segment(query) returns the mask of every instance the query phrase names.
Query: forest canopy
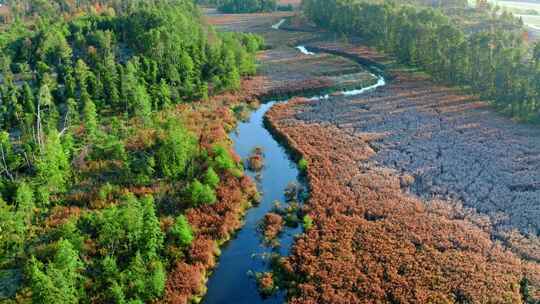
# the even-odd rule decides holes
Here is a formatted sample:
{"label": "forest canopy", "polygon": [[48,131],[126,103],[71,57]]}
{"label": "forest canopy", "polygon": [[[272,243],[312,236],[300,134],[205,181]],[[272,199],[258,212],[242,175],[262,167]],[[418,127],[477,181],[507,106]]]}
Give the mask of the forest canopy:
{"label": "forest canopy", "polygon": [[[226,182],[239,184],[243,179],[242,167],[231,153],[220,131],[212,138],[203,138],[192,131],[183,113],[196,106],[202,109],[214,93],[239,90],[241,77],[255,74],[255,54],[264,43],[260,37],[249,34],[218,33],[201,22],[199,10],[191,0],[116,1],[29,1],[10,1],[18,18],[0,33],[0,99],[0,287],[0,296],[34,303],[134,303],[151,302],[164,296],[168,273],[174,265],[185,262],[198,233],[185,215],[188,209],[209,207],[222,199],[217,190]],[[218,118],[205,118],[199,113],[197,124],[213,123],[218,130],[226,128],[227,112]],[[66,14],[67,18],[58,18],[60,12]]]}
{"label": "forest canopy", "polygon": [[275,11],[278,7],[276,0],[204,0],[198,2],[214,5],[218,8],[219,11],[226,13],[245,13],[266,12]]}

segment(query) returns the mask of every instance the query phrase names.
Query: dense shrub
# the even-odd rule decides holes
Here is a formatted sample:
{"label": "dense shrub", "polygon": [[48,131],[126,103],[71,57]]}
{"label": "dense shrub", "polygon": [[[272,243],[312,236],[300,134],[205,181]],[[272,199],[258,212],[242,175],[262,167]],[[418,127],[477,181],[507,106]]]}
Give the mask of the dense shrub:
{"label": "dense shrub", "polygon": [[206,172],[205,175],[204,179],[204,183],[210,186],[215,189],[219,184],[220,182],[220,178],[217,174],[212,167],[209,167]]}
{"label": "dense shrub", "polygon": [[211,3],[217,6],[219,10],[225,13],[246,13],[263,12],[274,11],[277,7],[277,0],[212,0]]}
{"label": "dense shrub", "polygon": [[308,168],[308,163],[306,159],[303,158],[298,161],[298,168],[302,171],[306,171]]}
{"label": "dense shrub", "polygon": [[303,218],[302,223],[303,221],[303,227],[305,231],[306,231],[310,230],[313,226],[313,220],[309,215],[305,215]]}
{"label": "dense shrub", "polygon": [[214,203],[217,200],[215,192],[212,187],[206,184],[201,183],[199,180],[195,179],[187,188],[187,192],[189,200],[195,206]]}
{"label": "dense shrub", "polygon": [[171,233],[174,237],[178,239],[180,246],[190,246],[194,239],[193,231],[188,221],[184,215],[179,215],[176,219],[174,226],[171,229]]}

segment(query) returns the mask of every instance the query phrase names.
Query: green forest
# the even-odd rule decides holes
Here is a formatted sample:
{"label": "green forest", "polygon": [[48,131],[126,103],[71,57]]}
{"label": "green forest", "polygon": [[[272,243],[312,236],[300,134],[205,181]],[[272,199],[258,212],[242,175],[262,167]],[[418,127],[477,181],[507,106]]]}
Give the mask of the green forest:
{"label": "green forest", "polygon": [[[203,25],[198,9],[191,0],[105,1],[69,5],[64,1],[33,1],[32,6],[24,1],[12,1],[17,19],[0,33],[0,67],[2,74],[0,86],[0,175],[0,294],[18,303],[134,303],[151,302],[163,296],[167,274],[172,266],[186,259],[185,249],[194,241],[195,233],[184,215],[186,209],[215,203],[222,178],[242,179],[242,166],[232,157],[226,142],[201,138],[193,132],[177,109],[198,107],[216,93],[238,90],[241,76],[253,75],[256,69],[254,54],[264,44],[258,36],[247,34],[217,33],[210,27]],[[52,12],[63,11],[68,17],[60,18]]]}
{"label": "green forest", "polygon": [[[265,12],[269,12],[274,11],[278,9],[277,0],[199,0],[199,3],[204,4],[209,4],[215,6],[220,11],[226,13],[246,13]],[[283,9],[292,10],[292,7],[280,7],[278,8]]]}
{"label": "green forest", "polygon": [[[524,43],[523,36],[524,31],[520,20],[505,12],[498,16],[492,16],[488,13],[469,17],[463,14],[458,22],[440,9],[414,5],[409,5],[394,1],[379,3],[367,1],[317,0],[303,0],[303,8],[306,16],[317,25],[341,33],[361,36],[369,44],[397,57],[400,62],[420,68],[430,74],[435,79],[448,84],[457,85],[470,89],[484,99],[492,100],[494,105],[504,113],[524,121],[538,121],[540,106],[540,46],[530,46]],[[485,21],[485,24],[472,28],[463,27],[471,19]]]}

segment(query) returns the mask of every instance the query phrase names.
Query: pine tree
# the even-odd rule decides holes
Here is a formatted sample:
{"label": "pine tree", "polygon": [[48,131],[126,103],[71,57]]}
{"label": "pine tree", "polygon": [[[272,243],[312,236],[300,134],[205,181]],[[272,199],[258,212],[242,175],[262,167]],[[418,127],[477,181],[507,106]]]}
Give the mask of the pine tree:
{"label": "pine tree", "polygon": [[20,246],[24,241],[23,233],[25,230],[25,225],[23,222],[19,221],[12,205],[7,204],[1,197],[0,200],[0,263],[6,263],[13,259],[18,254]]}
{"label": "pine tree", "polygon": [[145,87],[142,83],[135,86],[133,94],[133,98],[130,102],[135,116],[147,121],[149,120],[152,112],[152,105],[150,97],[147,92]]}
{"label": "pine tree", "polygon": [[29,84],[26,82],[24,82],[23,87],[23,91],[22,95],[25,113],[34,114],[35,112],[35,99],[33,91]]}
{"label": "pine tree", "polygon": [[188,165],[193,157],[196,150],[197,149],[196,140],[186,129],[173,119],[169,119],[164,127],[164,133],[160,142],[158,150],[156,155],[158,166],[162,175],[171,178],[181,178],[186,172]]}
{"label": "pine tree", "polygon": [[162,262],[156,258],[151,261],[149,266],[150,270],[150,276],[147,281],[148,290],[148,294],[147,298],[154,299],[161,297],[165,288],[166,280],[166,271],[164,266]]}
{"label": "pine tree", "polygon": [[25,182],[22,182],[18,185],[15,197],[15,201],[17,205],[17,212],[19,216],[28,227],[31,225],[31,221],[33,216],[34,202],[34,196],[32,188]]}
{"label": "pine tree", "polygon": [[129,289],[128,294],[133,295],[137,299],[143,298],[147,290],[146,277],[148,274],[148,270],[145,262],[140,252],[137,252],[134,257],[131,261],[128,268],[126,272],[126,279],[129,284],[126,284]]}
{"label": "pine tree", "polygon": [[107,103],[114,107],[120,106],[120,93],[118,87],[119,83],[119,78],[116,65],[114,56],[112,54],[105,57],[104,63],[101,74],[102,75],[104,92],[107,100]]}
{"label": "pine tree", "polygon": [[238,69],[237,64],[234,53],[231,49],[225,47],[222,52],[222,62],[224,74],[221,76],[222,90],[237,90],[240,86],[240,74]]}
{"label": "pine tree", "polygon": [[39,201],[43,204],[47,204],[49,201],[49,195],[51,194],[65,191],[69,175],[70,175],[70,165],[69,160],[63,148],[58,132],[53,130],[48,135],[44,144],[42,152],[35,164],[36,170],[36,180],[40,186],[38,190]]}
{"label": "pine tree", "polygon": [[69,241],[63,240],[58,241],[58,247],[54,260],[45,266],[34,257],[30,260],[29,275],[31,286],[33,303],[53,304],[58,303],[79,303],[79,300],[83,294],[81,286],[82,276],[78,273],[83,266],[78,254]]}
{"label": "pine tree", "polygon": [[209,167],[206,172],[204,179],[205,184],[206,184],[214,188],[216,188],[218,185],[220,181],[220,179],[212,167]]}
{"label": "pine tree", "polygon": [[194,239],[193,231],[187,219],[184,215],[181,215],[176,218],[175,225],[171,229],[171,234],[178,240],[179,244],[183,247],[190,246]]}
{"label": "pine tree", "polygon": [[97,114],[96,107],[94,103],[91,99],[89,95],[83,90],[81,97],[82,102],[84,106],[83,111],[84,120],[84,124],[89,141],[93,141],[96,139],[98,132],[98,119]]}
{"label": "pine tree", "polygon": [[77,102],[74,98],[68,98],[66,102],[66,108],[67,106],[65,117],[65,123],[64,127],[66,128],[70,128],[74,126],[79,125],[81,121],[80,116],[79,109],[78,111],[79,105]]}
{"label": "pine tree", "polygon": [[153,87],[153,91],[152,95],[153,101],[153,105],[154,109],[158,110],[163,109],[168,107],[172,104],[170,87],[169,86],[163,78],[158,85]]}
{"label": "pine tree", "polygon": [[106,296],[108,302],[121,303],[125,303],[126,297],[123,289],[121,283],[122,278],[121,273],[114,256],[107,256],[101,261],[102,277],[104,280],[107,287]]}
{"label": "pine tree", "polygon": [[204,204],[212,204],[216,202],[217,198],[214,190],[208,185],[202,184],[199,180],[195,179],[187,188],[187,192],[190,200],[194,206],[198,206]]}
{"label": "pine tree", "polygon": [[153,258],[160,252],[163,247],[164,239],[164,235],[162,231],[161,231],[159,219],[157,218],[156,213],[154,206],[154,201],[152,197],[148,196],[141,200],[143,211],[143,222],[144,220],[143,234],[141,240],[141,251],[146,257]]}
{"label": "pine tree", "polygon": [[84,90],[88,91],[88,80],[90,76],[90,69],[82,59],[79,59],[76,64],[74,71],[75,77],[76,80],[80,90],[82,91]]}
{"label": "pine tree", "polygon": [[193,77],[194,71],[194,64],[192,59],[187,52],[182,52],[180,57],[180,61],[178,69],[180,70],[181,80],[181,91],[183,96],[188,98],[192,96],[194,87],[194,81]]}
{"label": "pine tree", "polygon": [[126,109],[129,113],[133,113],[136,117],[140,117],[144,120],[148,120],[151,114],[152,109],[151,104],[152,104],[144,83],[139,80],[138,75],[137,60],[133,60],[128,62],[125,69],[122,81],[122,95],[126,103]]}

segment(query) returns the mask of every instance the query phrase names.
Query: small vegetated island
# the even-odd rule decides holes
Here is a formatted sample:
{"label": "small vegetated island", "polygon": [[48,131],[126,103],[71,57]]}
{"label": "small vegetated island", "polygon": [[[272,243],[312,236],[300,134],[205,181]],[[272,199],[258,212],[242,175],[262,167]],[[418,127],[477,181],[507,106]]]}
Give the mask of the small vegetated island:
{"label": "small vegetated island", "polygon": [[199,10],[191,0],[117,1],[6,1],[3,8],[9,8],[11,23],[2,25],[0,36],[0,97],[0,303],[149,303],[161,299],[173,303],[183,303],[202,291],[205,273],[213,264],[217,241],[227,239],[232,231],[239,226],[242,210],[255,193],[254,185],[243,174],[241,163],[232,153],[226,134],[236,122],[228,107],[211,98],[217,93],[239,90],[241,77],[255,73],[255,53],[263,43],[259,37],[246,34],[218,33],[202,23]]}

